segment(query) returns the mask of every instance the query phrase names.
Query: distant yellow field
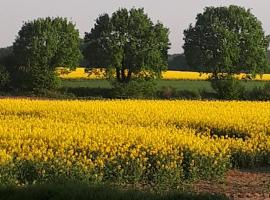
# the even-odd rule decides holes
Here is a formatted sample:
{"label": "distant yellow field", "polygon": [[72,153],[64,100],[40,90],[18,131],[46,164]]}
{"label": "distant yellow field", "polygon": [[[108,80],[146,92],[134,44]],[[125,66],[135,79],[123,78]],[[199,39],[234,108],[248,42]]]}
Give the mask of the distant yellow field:
{"label": "distant yellow field", "polygon": [[202,74],[198,72],[179,71],[165,71],[167,72],[163,72],[162,77],[164,79],[169,79],[184,80],[204,80],[208,79],[211,74],[204,73]]}
{"label": "distant yellow field", "polygon": [[74,79],[82,78],[83,79],[104,79],[105,77],[105,69],[101,68],[100,69],[96,68],[88,71],[85,70],[87,69],[80,67],[79,67],[75,69],[77,70],[70,70],[70,71],[63,68],[57,68],[57,71],[59,75],[61,78]]}
{"label": "distant yellow field", "polygon": [[[60,77],[62,78],[71,79],[103,79],[106,77],[106,73],[105,69],[101,68],[100,69],[96,68],[91,70],[86,71],[86,69],[81,67],[77,67],[75,71],[69,71],[62,68],[58,68],[57,71],[58,72]],[[206,80],[212,75],[209,73],[190,72],[188,71],[167,71],[162,73],[162,77],[163,79],[172,80]],[[270,80],[270,74],[264,74],[262,77],[259,75],[256,76],[255,80],[261,80],[263,81]],[[235,76],[239,79],[242,79],[247,74],[240,74]]]}

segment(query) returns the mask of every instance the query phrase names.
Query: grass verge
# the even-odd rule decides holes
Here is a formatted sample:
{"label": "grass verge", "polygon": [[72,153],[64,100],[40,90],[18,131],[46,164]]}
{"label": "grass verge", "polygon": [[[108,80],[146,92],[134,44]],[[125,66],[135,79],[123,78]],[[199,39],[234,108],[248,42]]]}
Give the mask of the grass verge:
{"label": "grass verge", "polygon": [[107,186],[92,186],[81,184],[67,183],[69,184],[59,185],[52,184],[50,185],[35,185],[24,187],[4,187],[0,188],[0,199],[3,200],[53,200],[67,200],[65,199],[74,200],[137,200],[187,200],[228,200],[225,196],[220,195],[204,194],[184,193],[180,192],[172,192],[164,194],[160,194],[140,191],[136,190],[127,190],[119,189]]}

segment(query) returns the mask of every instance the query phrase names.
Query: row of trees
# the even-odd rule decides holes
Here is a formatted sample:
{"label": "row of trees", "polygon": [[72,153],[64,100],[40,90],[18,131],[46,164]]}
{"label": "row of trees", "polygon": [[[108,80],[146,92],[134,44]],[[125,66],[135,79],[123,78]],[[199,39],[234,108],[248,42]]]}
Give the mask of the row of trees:
{"label": "row of trees", "polygon": [[[0,63],[5,67],[0,67],[0,87],[27,90],[55,89],[58,81],[55,70],[58,66],[72,68],[78,65],[82,57],[87,61],[89,67],[106,67],[109,76],[116,73],[116,80],[120,83],[129,83],[132,79],[143,78],[152,78],[159,77],[162,71],[167,67],[169,43],[169,29],[159,22],[153,23],[143,9],[134,9],[119,9],[110,16],[106,14],[101,15],[97,18],[96,23],[89,33],[85,33],[84,41],[79,38],[79,33],[74,24],[61,17],[40,19],[24,23],[13,45],[11,53],[0,59]],[[187,63],[191,66],[199,66],[202,71],[213,71],[213,79],[223,79],[228,77],[232,74],[244,71],[253,75],[264,72],[267,66],[267,49],[269,45],[269,37],[265,35],[261,23],[250,11],[238,6],[231,6],[227,7],[207,7],[204,12],[197,15],[195,26],[191,25],[184,32],[184,50]]]}
{"label": "row of trees", "polygon": [[[168,70],[179,71],[189,71],[198,72],[202,72],[202,71],[206,72],[208,71],[204,68],[199,67],[201,66],[191,66],[187,64],[186,58],[184,53],[178,53],[174,54],[169,54],[168,57]],[[270,51],[268,48],[267,55],[268,63],[270,63]],[[268,69],[264,72],[268,74],[270,73],[270,65],[268,65]],[[80,65],[83,66],[85,65]]]}

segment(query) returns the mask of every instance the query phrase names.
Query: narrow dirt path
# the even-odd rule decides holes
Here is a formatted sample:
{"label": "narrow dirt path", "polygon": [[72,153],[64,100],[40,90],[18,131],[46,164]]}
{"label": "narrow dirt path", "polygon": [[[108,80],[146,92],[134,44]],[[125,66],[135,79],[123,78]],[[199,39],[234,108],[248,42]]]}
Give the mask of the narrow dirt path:
{"label": "narrow dirt path", "polygon": [[194,184],[195,191],[200,192],[204,192],[216,194],[224,194],[232,199],[239,200],[270,200],[270,167],[266,168],[254,170],[248,170],[242,171],[236,170],[232,170],[228,172],[224,181],[218,182],[200,181]]}

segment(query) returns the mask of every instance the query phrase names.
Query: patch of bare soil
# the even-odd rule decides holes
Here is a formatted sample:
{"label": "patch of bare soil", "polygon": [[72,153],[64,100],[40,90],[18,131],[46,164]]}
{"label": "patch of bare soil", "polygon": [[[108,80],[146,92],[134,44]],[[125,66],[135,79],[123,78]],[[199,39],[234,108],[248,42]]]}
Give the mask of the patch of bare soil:
{"label": "patch of bare soil", "polygon": [[204,181],[200,181],[194,184],[194,188],[196,192],[210,193],[215,194],[224,194],[232,199],[239,200],[270,200],[270,168],[263,168],[265,169],[249,170],[242,171],[236,170],[232,170],[228,172],[225,179],[221,182]]}

